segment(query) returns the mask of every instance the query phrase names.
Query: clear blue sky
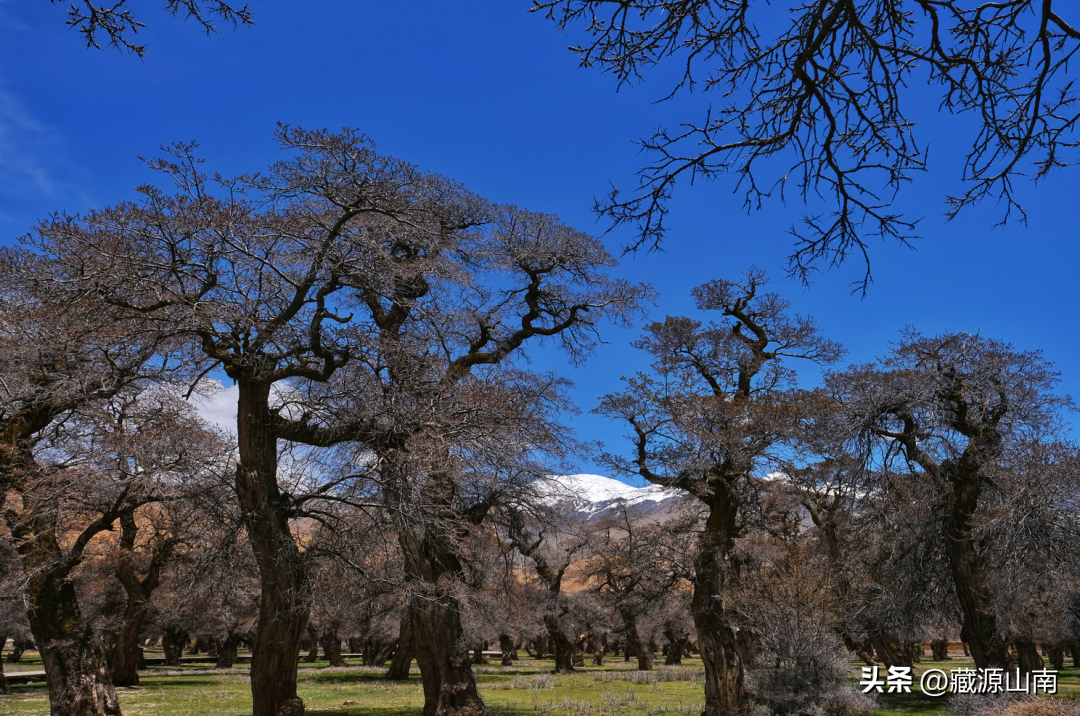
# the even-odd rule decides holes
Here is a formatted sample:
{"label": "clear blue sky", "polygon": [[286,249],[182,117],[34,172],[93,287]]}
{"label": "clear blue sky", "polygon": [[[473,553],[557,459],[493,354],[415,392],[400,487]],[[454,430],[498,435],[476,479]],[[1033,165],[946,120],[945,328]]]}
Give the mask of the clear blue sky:
{"label": "clear blue sky", "polygon": [[[662,124],[695,117],[710,98],[697,95],[656,105],[668,88],[661,74],[617,93],[614,79],[581,67],[566,46],[574,41],[528,10],[529,0],[436,0],[279,2],[251,2],[257,25],[205,38],[193,24],[166,17],[157,0],[133,1],[148,49],[144,61],[112,50],[91,51],[65,26],[64,2],[0,0],[0,235],[9,242],[51,211],[75,212],[135,197],[134,187],[153,178],[137,157],[155,155],[159,146],[177,140],[198,140],[211,169],[227,174],[259,170],[279,155],[270,135],[277,121],[313,127],[358,127],[376,139],[381,151],[455,178],[487,198],[553,213],[581,229],[603,231],[591,213],[592,199],[612,183],[629,188],[640,159],[632,142]],[[1078,255],[1076,170],[1019,189],[1031,223],[994,229],[996,206],[982,206],[947,225],[941,217],[945,193],[957,190],[961,151],[972,135],[966,120],[937,115],[929,98],[915,116],[930,147],[930,171],[905,190],[899,205],[922,221],[916,252],[885,243],[873,244],[874,283],[865,299],[848,294],[859,265],[825,274],[808,290],[782,276],[792,239],[786,232],[804,212],[799,202],[774,203],[748,216],[727,181],[679,189],[664,252],[624,257],[621,273],[656,285],[662,299],[652,318],[693,311],[688,290],[710,279],[736,277],[753,263],[772,272],[779,290],[848,347],[850,362],[881,356],[906,323],[929,333],[960,330],[1008,340],[1021,348],[1041,348],[1063,374],[1063,390],[1078,395],[1080,381],[1073,313],[1080,287],[1075,271]],[[584,368],[566,371],[579,384],[574,397],[585,413],[571,421],[579,437],[619,446],[623,427],[589,414],[598,396],[619,388],[618,377],[643,367],[642,357],[627,345],[638,332],[609,330],[604,345]],[[614,252],[631,236],[621,229],[605,237]],[[601,471],[586,461],[582,471]]]}

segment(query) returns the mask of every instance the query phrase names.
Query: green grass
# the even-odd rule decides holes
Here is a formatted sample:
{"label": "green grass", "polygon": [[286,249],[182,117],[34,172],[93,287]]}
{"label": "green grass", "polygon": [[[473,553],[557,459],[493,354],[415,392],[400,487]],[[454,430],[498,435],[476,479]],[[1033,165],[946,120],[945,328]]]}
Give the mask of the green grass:
{"label": "green grass", "polygon": [[[700,661],[689,659],[672,680],[661,680],[666,672],[662,666],[653,677],[635,671],[636,662],[608,659],[602,667],[587,666],[572,675],[550,675],[551,662],[526,660],[512,667],[477,666],[477,682],[486,704],[499,716],[697,716],[703,708],[704,690]],[[216,671],[200,665],[171,669],[156,668],[143,673],[141,687],[119,690],[123,712],[128,715],[148,714],[171,716],[245,716],[250,713],[250,690],[246,664],[227,671]],[[421,711],[423,696],[416,665],[409,681],[389,683],[382,678],[384,668],[352,666],[345,669],[329,669],[324,661],[300,664],[299,691],[311,716],[413,716]],[[943,663],[925,661],[916,667],[915,687],[912,694],[883,694],[878,697],[882,708],[874,716],[927,715],[943,713],[946,699],[925,697],[917,691],[918,676],[924,668],[973,668],[971,659],[956,659]],[[0,714],[27,716],[48,714],[47,692],[43,684],[12,685],[12,695],[0,698]],[[1080,670],[1067,669],[1059,674],[1059,692],[1064,696],[1080,697]],[[29,670],[42,668],[36,654],[29,651],[20,665],[4,664],[9,674],[14,666]],[[861,665],[852,663],[852,684],[857,682]]]}

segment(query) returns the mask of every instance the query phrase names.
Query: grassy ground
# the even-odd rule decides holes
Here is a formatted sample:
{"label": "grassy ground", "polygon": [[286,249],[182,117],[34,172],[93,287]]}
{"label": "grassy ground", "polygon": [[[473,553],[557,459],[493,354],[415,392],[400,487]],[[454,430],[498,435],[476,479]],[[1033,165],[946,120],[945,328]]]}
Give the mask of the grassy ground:
{"label": "grassy ground", "polygon": [[[478,683],[485,701],[499,716],[697,716],[703,708],[703,677],[699,660],[688,660],[684,667],[661,667],[650,673],[636,672],[632,663],[609,659],[602,667],[589,666],[570,676],[550,675],[551,661],[537,662],[528,659],[512,667],[476,666]],[[174,669],[152,669],[144,674],[141,687],[119,690],[123,710],[126,715],[149,714],[169,716],[243,716],[250,713],[249,681],[246,666],[219,672],[200,665]],[[423,696],[416,667],[408,682],[388,682],[382,679],[384,669],[371,667],[327,668],[325,661],[301,665],[299,690],[310,716],[412,716],[422,710]],[[924,662],[916,667],[915,687],[912,694],[878,696],[881,709],[874,716],[926,715],[942,713],[947,700],[923,696],[916,685],[923,668],[972,668],[972,661],[960,658],[944,663]],[[0,698],[0,714],[27,716],[48,715],[47,693],[43,684],[12,685],[12,695]],[[1068,669],[1059,674],[1059,691],[1063,697],[1080,698],[1080,670]],[[40,661],[29,651],[20,664],[4,664],[6,672],[41,669]],[[853,684],[858,679],[859,665],[852,663]]]}

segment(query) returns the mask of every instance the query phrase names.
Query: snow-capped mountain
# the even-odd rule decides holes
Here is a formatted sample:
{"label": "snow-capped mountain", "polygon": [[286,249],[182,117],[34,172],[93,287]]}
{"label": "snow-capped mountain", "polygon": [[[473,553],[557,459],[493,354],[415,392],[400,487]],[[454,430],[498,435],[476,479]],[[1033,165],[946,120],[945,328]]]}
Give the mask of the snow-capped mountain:
{"label": "snow-capped mountain", "polygon": [[648,514],[657,514],[671,507],[671,501],[679,495],[678,491],[652,485],[644,487],[633,487],[615,479],[597,475],[580,474],[554,477],[538,486],[539,490],[549,503],[577,513],[589,521],[596,519],[622,503],[632,506]]}

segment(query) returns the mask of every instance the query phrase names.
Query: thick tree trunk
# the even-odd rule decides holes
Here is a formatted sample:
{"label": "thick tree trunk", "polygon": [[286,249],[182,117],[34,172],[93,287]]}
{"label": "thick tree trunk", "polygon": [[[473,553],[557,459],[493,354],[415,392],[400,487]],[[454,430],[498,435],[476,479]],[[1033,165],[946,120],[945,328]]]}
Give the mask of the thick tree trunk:
{"label": "thick tree trunk", "polygon": [[336,620],[331,620],[328,626],[323,630],[319,640],[328,661],[330,667],[345,667],[346,665],[341,653],[341,640],[338,634],[340,627],[340,622]]}
{"label": "thick tree trunk", "polygon": [[[550,611],[544,615],[543,620],[548,632],[548,638],[555,661],[554,673],[566,674],[574,671],[573,658],[574,644],[563,632],[559,624],[558,615]],[[563,614],[567,611],[564,607]]]}
{"label": "thick tree trunk", "polygon": [[514,644],[513,640],[509,634],[505,632],[501,632],[499,636],[500,649],[501,653],[501,666],[511,666],[513,662],[514,652]]}
{"label": "thick tree trunk", "polygon": [[737,644],[737,636],[725,603],[725,587],[738,503],[735,494],[725,486],[719,486],[709,506],[710,512],[699,542],[699,548],[695,563],[696,580],[692,603],[692,611],[706,677],[704,716],[740,716],[748,701],[744,686],[744,671]]}
{"label": "thick tree trunk", "polygon": [[889,634],[882,630],[871,630],[870,639],[878,659],[887,667],[912,667],[909,651],[896,644]]}
{"label": "thick tree trunk", "polygon": [[1018,640],[1015,644],[1017,655],[1017,665],[1021,672],[1028,674],[1036,670],[1044,669],[1044,661],[1038,652],[1038,648],[1034,642],[1027,640]]}
{"label": "thick tree trunk", "polygon": [[1060,671],[1064,669],[1065,651],[1064,647],[1060,645],[1055,645],[1053,646],[1047,647],[1048,654],[1048,658],[1052,666],[1055,670]]}
{"label": "thick tree trunk", "polygon": [[242,640],[241,635],[230,632],[224,640],[220,642],[217,652],[217,659],[214,669],[225,669],[234,667],[237,656],[237,649]]}
{"label": "thick tree trunk", "polygon": [[407,612],[412,620],[411,629],[412,648],[421,673],[425,699],[423,716],[484,716],[487,712],[477,689],[469,658],[469,651],[462,628],[459,602],[451,590],[462,573],[460,562],[439,531],[440,525],[424,525],[420,535],[403,528],[398,534],[404,558],[406,576],[409,582]]}
{"label": "thick tree trunk", "polygon": [[665,665],[681,665],[684,651],[689,638],[689,634],[686,630],[677,629],[672,621],[669,620],[665,622],[664,631],[665,637],[668,641]]}
{"label": "thick tree trunk", "polygon": [[166,666],[179,667],[182,663],[181,659],[184,647],[187,643],[188,635],[186,631],[174,625],[168,625],[165,629],[162,642]]}
{"label": "thick tree trunk", "polygon": [[115,690],[109,676],[104,650],[90,625],[82,615],[70,573],[76,562],[66,559],[59,545],[57,520],[59,512],[53,484],[43,484],[44,495],[32,489],[22,492],[23,514],[18,516],[9,511],[7,519],[27,580],[24,595],[30,627],[46,673],[52,716],[119,716],[120,709]]}
{"label": "thick tree trunk", "polygon": [[138,638],[143,618],[140,608],[129,601],[124,615],[122,624],[110,651],[108,660],[114,686],[134,686],[139,684],[138,668],[141,650],[138,642]]}
{"label": "thick tree trunk", "polygon": [[412,630],[416,659],[421,672],[425,697],[423,716],[481,716],[487,712],[477,690],[469,659],[469,654],[460,621],[460,608],[456,597],[433,585],[426,595],[415,595],[409,607],[415,621]]}
{"label": "thick tree trunk", "polygon": [[303,658],[306,663],[315,662],[319,656],[319,643],[318,634],[314,626],[309,623],[306,629],[308,650],[308,654]]}
{"label": "thick tree trunk", "polygon": [[146,575],[140,579],[134,570],[134,550],[138,527],[133,512],[128,512],[120,517],[121,530],[120,551],[115,574],[124,588],[127,600],[121,626],[109,654],[109,662],[114,686],[133,686],[139,683],[138,669],[142,658],[142,651],[139,644],[139,638],[153,592],[159,585],[161,571],[171,554],[171,543],[167,542],[154,549]]}
{"label": "thick tree trunk", "polygon": [[270,385],[242,377],[239,381],[239,393],[237,422],[239,462],[236,472],[236,487],[244,522],[259,569],[261,585],[260,608],[251,669],[251,685],[253,700],[253,716],[299,716],[304,713],[304,706],[297,694],[297,673],[299,645],[307,624],[310,609],[308,568],[289,527],[292,506],[289,498],[280,492],[277,482],[277,443],[269,408]]}
{"label": "thick tree trunk", "polygon": [[932,657],[933,661],[939,661],[950,660],[951,658],[948,654],[948,648],[949,644],[947,640],[943,639],[939,640],[934,640],[930,642]]}
{"label": "thick tree trunk", "polygon": [[410,673],[410,668],[413,657],[413,649],[411,633],[411,617],[407,609],[401,619],[397,644],[391,665],[385,677],[390,680],[408,680]]}
{"label": "thick tree trunk", "polygon": [[636,621],[636,615],[629,609],[620,607],[619,612],[623,622],[629,650],[637,658],[639,671],[653,671],[653,653],[641,643]]}
{"label": "thick tree trunk", "polygon": [[977,460],[970,455],[975,449],[970,445],[949,477],[953,487],[953,502],[946,523],[945,547],[950,563],[955,588],[963,613],[963,635],[968,645],[977,669],[1008,667],[1007,648],[998,631],[995,616],[987,601],[990,590],[979,560],[972,534],[973,516],[977,508],[981,489],[981,481],[976,469],[965,463]]}

